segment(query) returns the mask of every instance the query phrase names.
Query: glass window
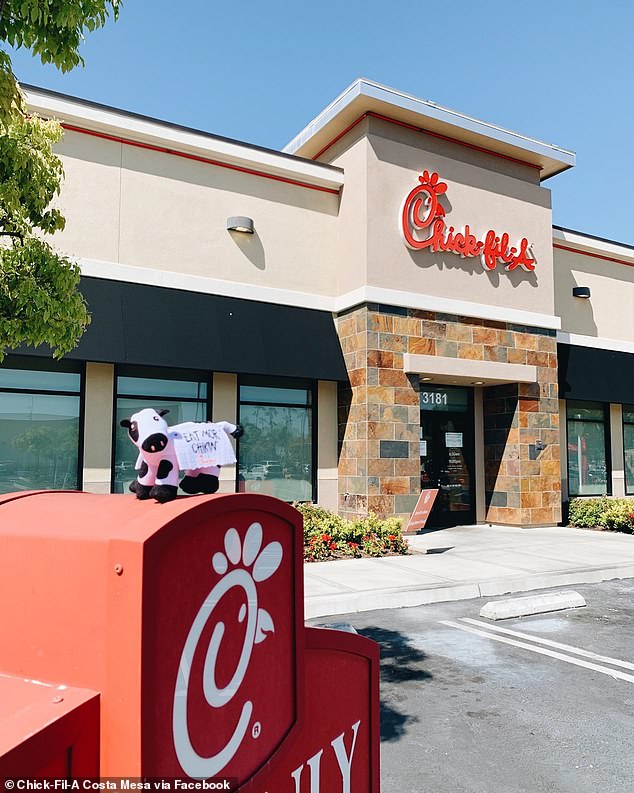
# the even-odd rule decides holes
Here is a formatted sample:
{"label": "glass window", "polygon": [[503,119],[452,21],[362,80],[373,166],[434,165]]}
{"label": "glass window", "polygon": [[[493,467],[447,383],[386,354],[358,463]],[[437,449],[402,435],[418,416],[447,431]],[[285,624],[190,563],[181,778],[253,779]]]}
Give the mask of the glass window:
{"label": "glass window", "polygon": [[315,483],[313,453],[313,392],[311,387],[265,385],[244,381],[240,385],[240,407],[239,420],[246,432],[239,442],[238,489],[250,492],[260,492],[275,496],[285,501],[312,501],[315,493]]}
{"label": "glass window", "polygon": [[625,473],[626,494],[630,495],[634,493],[634,406],[623,406],[623,425],[624,447]]}
{"label": "glass window", "polygon": [[129,395],[138,398],[148,395],[152,398],[160,396],[168,398],[206,400],[207,396],[207,382],[194,382],[163,379],[119,376],[117,386],[119,395]]}
{"label": "glass window", "polygon": [[164,409],[170,410],[165,418],[170,426],[187,421],[202,422],[209,420],[209,408],[207,398],[209,392],[206,374],[193,372],[176,372],[172,380],[170,371],[147,370],[153,376],[143,377],[141,370],[133,372],[120,367],[116,381],[115,436],[112,492],[119,493],[128,492],[129,485],[137,476],[135,465],[138,455],[138,451],[130,439],[126,428],[120,427],[120,421],[145,408]]}
{"label": "glass window", "polygon": [[594,495],[609,494],[611,489],[609,485],[610,479],[607,466],[605,418],[605,408],[601,403],[569,401],[567,405],[568,469],[568,486],[570,496]]}
{"label": "glass window", "polygon": [[81,376],[78,365],[48,361],[42,362],[31,360],[25,361],[8,358],[0,368],[0,493],[26,490],[49,489],[78,489],[80,409]]}

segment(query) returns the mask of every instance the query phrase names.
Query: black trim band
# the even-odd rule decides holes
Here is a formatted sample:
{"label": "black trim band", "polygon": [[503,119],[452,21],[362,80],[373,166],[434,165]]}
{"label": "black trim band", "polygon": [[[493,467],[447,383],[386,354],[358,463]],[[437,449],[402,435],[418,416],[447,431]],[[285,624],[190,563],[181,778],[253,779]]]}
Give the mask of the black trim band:
{"label": "black trim band", "polygon": [[558,361],[559,395],[561,399],[574,399],[612,403],[623,403],[628,404],[634,402],[634,354],[623,352],[564,344],[558,344]]}
{"label": "black trim band", "polygon": [[[192,369],[209,371],[343,381],[347,379],[346,369],[332,314],[329,312],[111,280],[83,277],[80,288],[86,299],[92,316],[92,322],[77,348],[65,357],[78,360]],[[20,354],[49,357],[50,349],[20,348]]]}

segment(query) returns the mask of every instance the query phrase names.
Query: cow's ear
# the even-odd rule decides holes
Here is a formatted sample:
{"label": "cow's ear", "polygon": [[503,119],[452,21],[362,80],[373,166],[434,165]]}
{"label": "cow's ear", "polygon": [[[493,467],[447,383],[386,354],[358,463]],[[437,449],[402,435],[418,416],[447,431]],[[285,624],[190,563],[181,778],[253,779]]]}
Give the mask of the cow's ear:
{"label": "cow's ear", "polygon": [[120,421],[120,426],[128,428],[130,428],[131,424],[131,422],[129,418],[125,418]]}
{"label": "cow's ear", "polygon": [[169,413],[170,412],[169,409],[162,409],[156,412],[162,417]]}

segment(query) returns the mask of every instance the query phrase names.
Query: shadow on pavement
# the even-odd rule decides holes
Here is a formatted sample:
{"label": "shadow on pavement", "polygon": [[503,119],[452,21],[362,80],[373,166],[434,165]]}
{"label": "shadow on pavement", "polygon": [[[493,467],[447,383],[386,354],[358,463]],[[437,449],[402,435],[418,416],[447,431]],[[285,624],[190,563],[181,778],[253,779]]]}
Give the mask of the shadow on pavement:
{"label": "shadow on pavement", "polygon": [[405,713],[399,709],[399,703],[408,701],[407,691],[399,688],[406,688],[414,684],[431,680],[432,675],[422,667],[427,656],[410,643],[405,634],[378,627],[371,626],[357,629],[360,634],[375,641],[380,645],[381,665],[381,742],[398,741],[407,731],[408,726],[419,721],[418,715]]}

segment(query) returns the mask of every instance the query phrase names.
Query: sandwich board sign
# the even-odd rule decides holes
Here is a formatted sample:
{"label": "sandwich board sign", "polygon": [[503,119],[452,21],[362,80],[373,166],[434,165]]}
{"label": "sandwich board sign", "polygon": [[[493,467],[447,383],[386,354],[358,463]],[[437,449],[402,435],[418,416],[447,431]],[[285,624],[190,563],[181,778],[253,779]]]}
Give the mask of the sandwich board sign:
{"label": "sandwich board sign", "polygon": [[420,495],[407,527],[407,532],[413,532],[418,530],[424,528],[431,512],[439,489],[423,489]]}

